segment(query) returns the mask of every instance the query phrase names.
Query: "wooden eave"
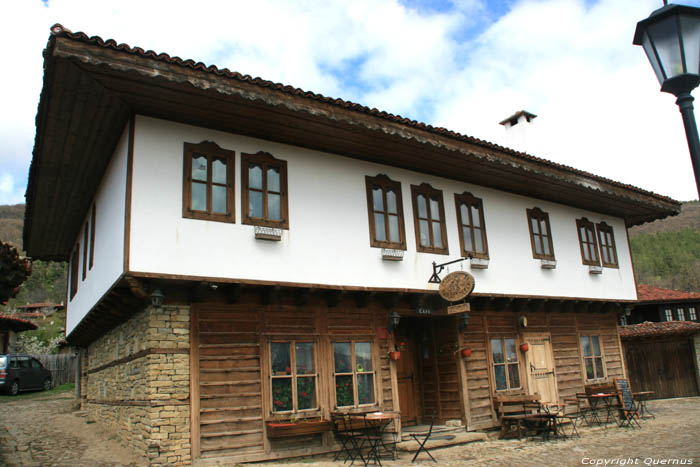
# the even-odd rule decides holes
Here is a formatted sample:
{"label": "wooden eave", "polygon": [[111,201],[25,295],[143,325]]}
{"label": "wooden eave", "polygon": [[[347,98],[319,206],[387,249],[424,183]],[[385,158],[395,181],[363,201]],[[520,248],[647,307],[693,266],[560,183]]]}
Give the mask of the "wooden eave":
{"label": "wooden eave", "polygon": [[37,133],[27,192],[24,246],[29,255],[37,259],[66,260],[81,228],[81,223],[129,117],[137,114],[264,139],[443,177],[623,218],[628,227],[679,213],[681,204],[671,199],[468,137],[341,101],[336,101],[255,79],[237,78],[227,71],[195,65],[136,49],[109,46],[64,34],[51,35],[45,54],[45,77],[37,119]]}

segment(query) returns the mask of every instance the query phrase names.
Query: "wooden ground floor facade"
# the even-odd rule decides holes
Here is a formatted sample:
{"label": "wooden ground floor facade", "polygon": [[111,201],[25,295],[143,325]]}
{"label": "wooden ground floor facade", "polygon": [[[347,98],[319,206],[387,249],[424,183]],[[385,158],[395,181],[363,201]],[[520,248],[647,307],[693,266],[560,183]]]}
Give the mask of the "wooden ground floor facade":
{"label": "wooden ground floor facade", "polygon": [[[401,426],[416,424],[434,416],[438,422],[459,421],[469,430],[487,429],[499,425],[493,399],[500,394],[539,393],[543,400],[558,401],[582,391],[585,384],[626,376],[616,321],[619,307],[610,303],[499,297],[472,297],[469,324],[458,315],[446,315],[446,304],[434,295],[260,287],[224,290],[212,288],[194,298],[184,296],[158,308],[147,307],[86,345],[83,361],[83,401],[92,420],[113,428],[153,464],[186,464],[199,457],[227,457],[236,462],[293,457],[331,451],[338,448],[330,430],[279,438],[268,425],[330,419],[331,412],[400,411]],[[398,325],[389,324],[392,311],[401,316]]]}

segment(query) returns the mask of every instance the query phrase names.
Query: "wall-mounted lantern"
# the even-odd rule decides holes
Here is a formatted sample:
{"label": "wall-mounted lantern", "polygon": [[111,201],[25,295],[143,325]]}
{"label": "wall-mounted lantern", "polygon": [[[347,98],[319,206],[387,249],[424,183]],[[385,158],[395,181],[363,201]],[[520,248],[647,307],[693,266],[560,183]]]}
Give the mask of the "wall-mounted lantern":
{"label": "wall-mounted lantern", "polygon": [[470,318],[469,314],[465,312],[460,316],[459,325],[459,331],[462,332],[467,329],[469,322]]}
{"label": "wall-mounted lantern", "polygon": [[164,299],[164,295],[160,289],[156,288],[154,289],[153,289],[150,295],[151,305],[155,308],[159,308],[162,306]]}
{"label": "wall-mounted lantern", "polygon": [[398,312],[394,311],[392,311],[389,318],[389,323],[388,332],[393,334],[396,328],[397,328],[401,318]]}

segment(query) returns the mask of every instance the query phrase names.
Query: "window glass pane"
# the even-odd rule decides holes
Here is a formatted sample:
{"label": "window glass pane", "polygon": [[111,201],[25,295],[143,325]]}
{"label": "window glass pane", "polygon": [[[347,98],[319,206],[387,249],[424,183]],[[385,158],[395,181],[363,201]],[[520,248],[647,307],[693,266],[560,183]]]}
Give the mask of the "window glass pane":
{"label": "window glass pane", "polygon": [[280,186],[280,174],[279,169],[275,168],[268,168],[267,173],[267,190],[270,191],[279,193],[281,191]]}
{"label": "window glass pane", "polygon": [[547,222],[543,219],[542,218],[539,222],[540,226],[540,232],[541,232],[543,236],[547,236],[548,234]]}
{"label": "window glass pane", "polygon": [[482,253],[486,250],[485,249],[483,244],[482,231],[479,227],[474,229],[475,251],[478,253]]}
{"label": "window glass pane", "polygon": [[216,183],[227,184],[226,171],[226,165],[225,161],[219,159],[215,159],[213,163],[212,172],[212,181]]}
{"label": "window glass pane", "polygon": [[592,244],[594,244],[595,243],[594,232],[592,228],[588,228],[587,230],[586,228],[587,235],[583,238],[587,238],[587,241]]}
{"label": "window glass pane", "polygon": [[536,218],[532,217],[531,219],[531,223],[532,229],[533,234],[538,234],[540,233],[538,220]]}
{"label": "window glass pane", "polygon": [[374,374],[357,374],[358,388],[358,404],[370,404],[374,403],[375,399],[374,394]]}
{"label": "window glass pane", "polygon": [[261,190],[263,189],[262,182],[262,168],[259,166],[250,164],[249,169],[249,188],[252,188]]}
{"label": "window glass pane", "polygon": [[551,252],[549,244],[549,238],[547,237],[541,237],[542,242],[543,246],[544,253],[545,255],[549,255],[552,253]]}
{"label": "window glass pane", "polygon": [[584,244],[583,246],[583,250],[584,260],[589,261],[591,260],[589,248],[590,248],[588,244]]}
{"label": "window glass pane", "polygon": [[603,262],[607,263],[611,263],[610,262],[608,254],[608,250],[606,246],[602,245],[601,246],[601,253],[603,258]]}
{"label": "window glass pane", "polygon": [[227,211],[226,186],[212,185],[212,212],[217,213],[226,213]]}
{"label": "window glass pane", "polygon": [[590,341],[588,336],[581,336],[581,339],[583,351],[583,355],[586,357],[590,357],[592,354],[591,355],[591,350]]}
{"label": "window glass pane", "polygon": [[350,343],[333,343],[334,352],[335,372],[338,373],[352,373],[351,347]]}
{"label": "window glass pane", "polygon": [[684,321],[685,319],[684,309],[682,308],[678,308],[677,310],[678,320],[680,321]]}
{"label": "window glass pane", "polygon": [[296,343],[295,346],[296,370],[296,375],[315,374],[314,361],[314,343]]}
{"label": "window glass pane", "polygon": [[280,204],[281,200],[279,194],[268,193],[267,199],[268,203],[268,207],[267,218],[270,220],[281,220],[281,206]]}
{"label": "window glass pane", "polygon": [[673,319],[672,313],[670,309],[665,309],[665,315],[666,321],[672,321]]}
{"label": "window glass pane", "polygon": [[250,190],[249,193],[249,217],[262,218],[263,216],[263,209],[262,192]]}
{"label": "window glass pane", "polygon": [[400,242],[399,227],[399,221],[397,215],[389,215],[388,220],[389,218],[389,236],[390,241],[396,243]]}
{"label": "window glass pane", "polygon": [[440,220],[440,212],[439,207],[438,200],[431,198],[430,201],[430,210],[431,218],[434,220]]}
{"label": "window glass pane", "polygon": [[432,245],[436,248],[443,248],[442,234],[441,230],[441,226],[440,222],[435,222],[434,220],[432,223],[433,239],[434,245]]}
{"label": "window glass pane", "polygon": [[192,182],[192,190],[191,209],[199,211],[206,211],[207,207],[206,190],[207,186],[203,183]]}
{"label": "window glass pane", "polygon": [[397,214],[397,201],[396,194],[393,190],[389,190],[386,192],[387,206],[387,210],[388,212],[393,214]]}
{"label": "window glass pane", "polygon": [[352,375],[343,375],[341,376],[336,376],[336,401],[338,407],[346,406],[350,406],[354,405],[353,384]]}
{"label": "window glass pane", "polygon": [[418,216],[421,218],[427,218],[427,208],[426,199],[424,195],[419,194],[417,197],[418,209]]}
{"label": "window glass pane", "polygon": [[491,345],[492,355],[494,363],[504,363],[504,358],[502,346],[502,343],[500,339],[491,339]]}
{"label": "window glass pane", "polygon": [[600,356],[602,355],[600,347],[599,338],[598,336],[591,336],[592,348],[594,357],[595,356]]}
{"label": "window glass pane", "polygon": [[461,204],[460,207],[460,213],[462,225],[468,226],[471,225],[469,215],[469,208],[466,204]]}
{"label": "window glass pane", "polygon": [[606,375],[604,375],[603,365],[603,361],[602,357],[597,357],[599,358],[594,358],[596,370],[596,378],[602,378]]}
{"label": "window glass pane", "polygon": [[587,379],[595,379],[594,369],[593,360],[592,358],[586,358],[585,360],[586,374]]}
{"label": "window glass pane", "polygon": [[505,339],[506,352],[506,356],[507,362],[516,362],[517,364],[518,358],[517,360],[516,346],[515,339]]}
{"label": "window glass pane", "polygon": [[384,211],[384,206],[382,193],[382,189],[380,188],[375,188],[372,190],[373,202],[373,210],[376,211]]}
{"label": "window glass pane", "polygon": [[496,384],[496,389],[499,390],[507,389],[506,372],[505,365],[496,365],[494,369]]}
{"label": "window glass pane", "polygon": [[600,237],[601,246],[604,250],[606,246],[607,248],[607,241],[606,237],[604,233],[601,234]]}
{"label": "window glass pane", "polygon": [[480,221],[481,223],[480,218],[479,211],[476,207],[472,206],[471,208],[473,225],[476,227],[480,227],[481,226]]}
{"label": "window glass pane", "polygon": [[535,235],[533,241],[534,239],[535,253],[538,254],[543,254],[542,241],[542,237],[538,235]]}
{"label": "window glass pane", "polygon": [[427,247],[431,247],[430,241],[429,226],[427,220],[420,220],[419,223],[420,238],[420,242],[421,246]]}
{"label": "window glass pane", "polygon": [[301,377],[297,379],[297,408],[300,410],[316,408],[315,389],[315,377]]}
{"label": "window glass pane", "polygon": [[192,180],[207,181],[208,160],[206,156],[194,155],[192,161]]}
{"label": "window glass pane", "polygon": [[292,378],[272,378],[273,412],[288,411],[293,410],[292,399]]}
{"label": "window glass pane", "polygon": [[472,242],[471,231],[469,227],[463,227],[462,232],[463,230],[463,233],[464,247],[466,251],[473,251],[473,246]]}
{"label": "window glass pane", "polygon": [[286,375],[291,375],[290,344],[289,342],[270,342],[271,364],[272,374],[273,376]]}
{"label": "window glass pane", "polygon": [[696,312],[694,307],[690,307],[688,310],[688,319],[691,320],[697,320],[697,317]]}
{"label": "window glass pane", "polygon": [[509,364],[508,367],[508,373],[510,384],[510,389],[520,388],[519,373],[519,364]]}
{"label": "window glass pane", "polygon": [[375,235],[375,240],[380,241],[386,241],[385,222],[384,218],[384,214],[378,213],[374,213]]}
{"label": "window glass pane", "polygon": [[371,348],[371,344],[368,342],[362,342],[364,343],[357,342],[355,346],[356,371],[361,372],[372,371]]}

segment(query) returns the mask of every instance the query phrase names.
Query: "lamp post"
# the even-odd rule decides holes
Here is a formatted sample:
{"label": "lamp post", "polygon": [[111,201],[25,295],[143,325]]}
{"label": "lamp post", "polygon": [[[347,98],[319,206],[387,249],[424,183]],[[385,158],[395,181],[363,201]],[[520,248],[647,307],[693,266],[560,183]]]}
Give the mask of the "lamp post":
{"label": "lamp post", "polygon": [[646,19],[637,23],[633,45],[642,45],[656,75],[661,85],[661,91],[675,95],[683,120],[695,176],[696,186],[700,195],[700,143],[692,103],[694,99],[689,93],[700,84],[700,8],[670,4],[664,0],[664,6],[654,12]]}

